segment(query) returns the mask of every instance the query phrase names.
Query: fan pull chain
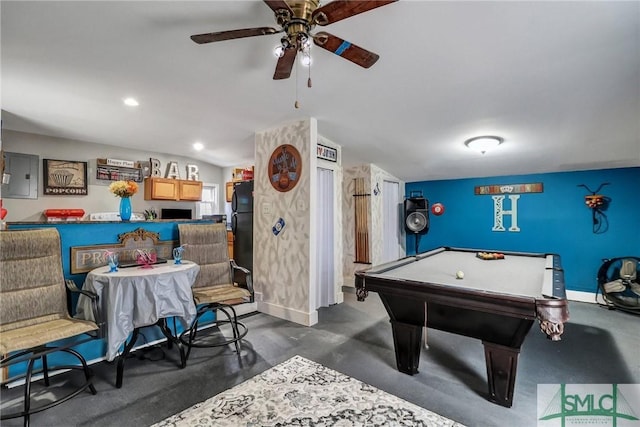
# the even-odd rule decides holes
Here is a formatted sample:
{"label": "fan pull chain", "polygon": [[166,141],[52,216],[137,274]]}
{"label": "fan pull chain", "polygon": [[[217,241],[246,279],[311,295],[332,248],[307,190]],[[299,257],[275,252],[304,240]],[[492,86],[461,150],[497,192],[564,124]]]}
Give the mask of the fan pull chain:
{"label": "fan pull chain", "polygon": [[[300,104],[299,105],[298,96],[298,68],[296,63],[294,61],[295,73],[295,97],[296,99],[294,105],[295,108],[298,109]],[[297,62],[297,56],[295,61]]]}
{"label": "fan pull chain", "polygon": [[307,87],[310,88],[312,87],[311,74],[311,58],[309,53],[309,59],[308,72],[308,76]]}

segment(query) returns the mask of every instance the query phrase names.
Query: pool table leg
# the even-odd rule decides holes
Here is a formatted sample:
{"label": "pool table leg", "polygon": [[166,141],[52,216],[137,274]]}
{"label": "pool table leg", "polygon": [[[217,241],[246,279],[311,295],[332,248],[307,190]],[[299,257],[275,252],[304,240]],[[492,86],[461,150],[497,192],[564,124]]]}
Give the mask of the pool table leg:
{"label": "pool table leg", "polygon": [[421,350],[422,326],[419,326],[391,320],[396,358],[397,368],[400,372],[411,375],[417,374]]}
{"label": "pool table leg", "polygon": [[513,398],[515,381],[517,369],[517,365],[520,349],[483,341],[484,346],[488,380],[489,396],[490,401],[506,407],[511,407]]}

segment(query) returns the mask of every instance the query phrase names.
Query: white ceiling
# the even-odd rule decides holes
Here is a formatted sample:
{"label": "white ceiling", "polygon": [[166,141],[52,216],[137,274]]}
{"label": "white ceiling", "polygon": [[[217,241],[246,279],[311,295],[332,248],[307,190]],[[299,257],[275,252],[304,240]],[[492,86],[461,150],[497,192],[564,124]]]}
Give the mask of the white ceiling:
{"label": "white ceiling", "polygon": [[[317,117],[320,134],[343,146],[345,164],[373,163],[404,180],[409,181],[640,166],[640,2],[538,2],[401,1],[320,28],[379,54],[381,59],[368,71],[317,47],[312,50],[312,88],[306,88],[307,69],[300,66],[288,80],[272,81],[276,60],[271,52],[281,39],[279,34],[197,45],[188,38],[192,34],[252,27],[275,26],[272,10],[260,1],[180,1],[142,2],[118,1],[1,1],[2,116],[3,128],[197,158],[221,166],[247,165],[253,162],[254,133],[307,117]],[[482,134],[500,135],[506,142],[495,151],[481,155],[463,147],[463,140]],[[135,110],[121,104],[125,96],[135,96],[142,104]],[[197,139],[207,147],[197,154],[191,146]]]}

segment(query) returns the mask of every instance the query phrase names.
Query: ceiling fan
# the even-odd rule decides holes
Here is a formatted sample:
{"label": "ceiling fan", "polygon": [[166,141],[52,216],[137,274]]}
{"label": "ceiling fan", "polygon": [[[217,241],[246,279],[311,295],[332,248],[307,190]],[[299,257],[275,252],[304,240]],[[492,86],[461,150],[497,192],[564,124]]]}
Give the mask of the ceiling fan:
{"label": "ceiling fan", "polygon": [[273,79],[277,80],[289,78],[298,52],[303,52],[308,45],[310,40],[316,45],[356,64],[368,69],[379,59],[379,55],[367,50],[324,31],[313,34],[310,33],[316,25],[324,26],[399,0],[367,0],[363,1],[347,0],[335,0],[319,7],[320,0],[263,0],[274,12],[276,21],[280,28],[264,27],[232,30],[201,34],[191,36],[192,40],[199,44],[249,37],[285,33],[281,39],[282,50],[276,66]]}

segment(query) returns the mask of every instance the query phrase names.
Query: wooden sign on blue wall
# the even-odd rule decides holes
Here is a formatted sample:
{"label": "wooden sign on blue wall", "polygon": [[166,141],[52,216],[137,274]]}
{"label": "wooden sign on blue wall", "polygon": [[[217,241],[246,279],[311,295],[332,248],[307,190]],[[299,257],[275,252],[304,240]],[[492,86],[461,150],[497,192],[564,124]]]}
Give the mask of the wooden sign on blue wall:
{"label": "wooden sign on blue wall", "polygon": [[516,184],[504,184],[494,185],[474,186],[474,194],[477,195],[510,194],[515,193],[517,194],[522,193],[543,193],[543,183]]}

